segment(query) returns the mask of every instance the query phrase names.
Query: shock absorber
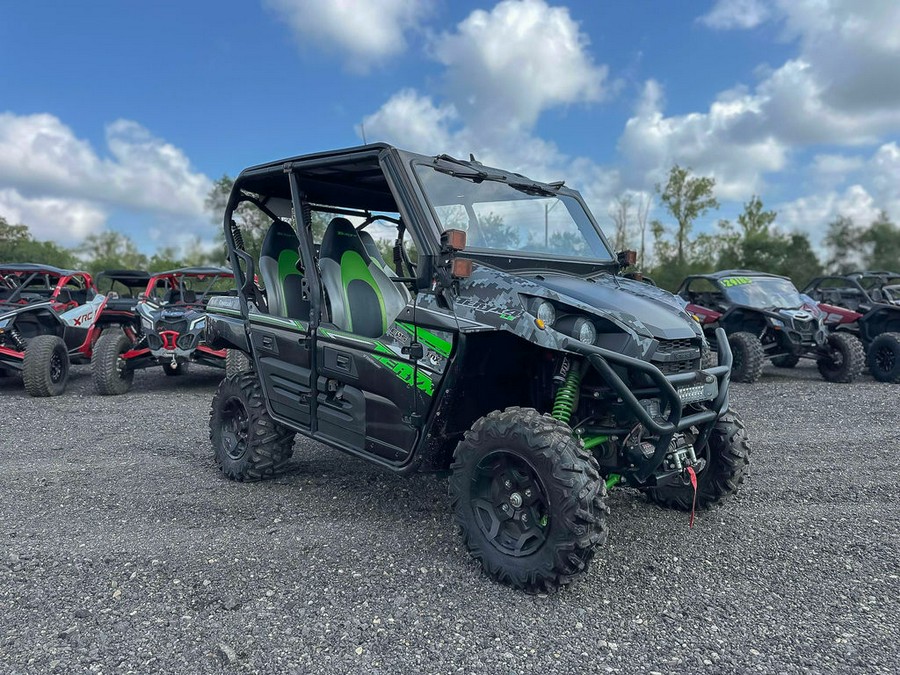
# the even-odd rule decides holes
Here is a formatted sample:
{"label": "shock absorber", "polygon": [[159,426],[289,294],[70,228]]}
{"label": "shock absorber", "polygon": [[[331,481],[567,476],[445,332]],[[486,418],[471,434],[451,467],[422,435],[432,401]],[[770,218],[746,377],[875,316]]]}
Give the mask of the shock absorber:
{"label": "shock absorber", "polygon": [[569,424],[571,417],[577,406],[582,375],[580,364],[566,356],[561,363],[559,373],[554,377],[554,381],[561,379],[562,383],[557,391],[552,408],[552,417],[564,423]]}
{"label": "shock absorber", "polygon": [[233,219],[232,219],[230,224],[233,242],[238,250],[245,250],[245,248],[241,229]]}
{"label": "shock absorber", "polygon": [[8,334],[12,340],[15,345],[17,349],[24,351],[26,346],[25,340],[23,338],[17,328],[13,326],[9,331]]}

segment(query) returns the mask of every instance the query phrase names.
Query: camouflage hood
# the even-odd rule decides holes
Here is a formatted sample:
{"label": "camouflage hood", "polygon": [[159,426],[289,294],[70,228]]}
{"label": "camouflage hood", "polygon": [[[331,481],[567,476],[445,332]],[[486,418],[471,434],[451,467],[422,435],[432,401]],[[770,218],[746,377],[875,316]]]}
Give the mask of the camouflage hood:
{"label": "camouflage hood", "polygon": [[[536,283],[559,294],[559,300],[568,304],[583,305],[606,317],[615,318],[648,337],[663,339],[678,339],[691,338],[699,335],[699,331],[694,328],[694,321],[673,295],[654,286],[638,281],[605,275],[588,279],[569,276],[546,276],[542,278],[538,275],[527,277]],[[638,330],[637,326],[643,326],[645,330]]]}
{"label": "camouflage hood", "polygon": [[590,278],[548,273],[511,273],[477,264],[471,277],[460,281],[459,293],[454,302],[454,311],[463,332],[484,330],[490,328],[508,330],[546,347],[559,348],[553,331],[537,330],[527,311],[524,301],[525,296],[544,298],[577,311],[605,318],[618,326],[648,350],[654,340],[703,338],[700,326],[685,310],[677,298],[666,291],[645,283],[607,275]]}

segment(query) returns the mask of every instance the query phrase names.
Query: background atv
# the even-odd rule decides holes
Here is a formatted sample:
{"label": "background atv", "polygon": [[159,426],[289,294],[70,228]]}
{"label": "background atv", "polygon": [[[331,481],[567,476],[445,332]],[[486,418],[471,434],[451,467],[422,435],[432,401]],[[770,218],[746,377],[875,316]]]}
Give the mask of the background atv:
{"label": "background atv", "polygon": [[801,358],[815,359],[822,377],[831,382],[851,382],[858,378],[864,365],[864,350],[858,339],[847,333],[832,333],[825,327],[822,315],[812,300],[802,297],[789,278],[748,270],[726,270],[711,274],[690,276],[685,279],[677,292],[687,303],[687,310],[699,317],[710,341],[715,345],[719,327],[724,329],[734,355],[732,377],[735,381],[752,383],[760,378],[765,360],[770,358],[775,366],[789,368],[795,366]]}
{"label": "background atv", "polygon": [[206,305],[210,298],[219,295],[234,294],[234,277],[229,269],[214,267],[192,267],[158,273],[150,277],[134,308],[139,321],[136,334],[129,334],[129,330],[104,332],[98,341],[92,360],[92,376],[96,391],[104,396],[122,394],[130,390],[135,370],[160,365],[167,375],[180,376],[186,372],[191,362],[225,369],[226,351],[210,348],[206,343]]}
{"label": "background atv", "polygon": [[98,319],[106,303],[106,297],[97,293],[91,276],[84,272],[28,263],[22,264],[0,264],[0,336],[0,373],[21,371],[26,391],[33,396],[54,396],[63,393],[67,384],[70,363],[88,362],[101,329]]}
{"label": "background atv", "polygon": [[[251,369],[224,379],[213,400],[209,429],[216,462],[228,479],[253,480],[274,476],[289,461],[297,432],[398,473],[449,470],[454,516],[469,552],[492,578],[532,592],[553,590],[579,576],[607,536],[606,486],[622,482],[645,491],[658,504],[684,509],[706,507],[737,491],[748,471],[749,447],[741,419],[727,407],[731,352],[721,331],[718,367],[699,370],[706,341],[699,325],[672,295],[648,284],[615,276],[634,254],[616,257],[579,194],[558,183],[548,185],[471,161],[416,155],[381,144],[277,161],[243,171],[236,181],[225,212],[226,237],[239,288],[238,297],[214,297],[208,305],[210,346],[242,350],[251,360]],[[231,219],[237,208],[252,204],[272,220],[257,257],[247,252],[243,233]]]}
{"label": "background atv", "polygon": [[819,307],[826,315],[826,323],[833,330],[840,332],[845,331],[860,338],[866,350],[866,363],[874,378],[883,382],[900,383],[900,274],[888,272],[862,272],[843,276],[839,275],[819,277],[810,282],[804,292],[819,303]]}

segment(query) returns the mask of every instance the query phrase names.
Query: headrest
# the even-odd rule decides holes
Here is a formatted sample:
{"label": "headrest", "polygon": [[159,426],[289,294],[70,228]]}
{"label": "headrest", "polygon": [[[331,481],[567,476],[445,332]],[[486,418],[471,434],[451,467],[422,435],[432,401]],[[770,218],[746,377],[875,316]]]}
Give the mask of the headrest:
{"label": "headrest", "polygon": [[352,224],[346,218],[336,217],[329,224],[324,235],[320,249],[320,259],[325,258],[333,259],[339,262],[344,252],[351,251],[357,252],[367,264],[371,261],[370,255],[363,244],[358,233]]}

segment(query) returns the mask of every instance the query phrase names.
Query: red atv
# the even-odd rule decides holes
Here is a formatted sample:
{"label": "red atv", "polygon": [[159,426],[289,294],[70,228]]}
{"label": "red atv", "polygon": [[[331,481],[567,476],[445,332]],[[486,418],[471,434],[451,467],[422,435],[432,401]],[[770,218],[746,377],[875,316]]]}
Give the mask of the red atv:
{"label": "red atv", "polygon": [[91,276],[86,272],[62,269],[46,265],[22,263],[0,265],[0,377],[21,371],[26,391],[33,396],[54,396],[63,393],[67,383],[70,364],[90,361],[93,347],[104,325],[102,316],[108,297],[98,293]]}
{"label": "red atv", "polygon": [[819,306],[826,315],[826,322],[833,330],[849,333],[858,337],[865,346],[867,365],[873,377],[879,381],[896,383],[900,382],[900,273],[884,272],[862,272],[846,275],[836,275],[819,277],[810,282],[804,292],[818,302]]}
{"label": "red atv", "polygon": [[226,367],[227,351],[210,348],[206,343],[206,303],[214,296],[235,295],[234,276],[229,269],[215,267],[190,267],[161,272],[148,277],[143,293],[139,294],[135,307],[136,321],[134,328],[105,332],[98,341],[91,362],[93,379],[96,391],[103,395],[123,394],[129,390],[136,370],[158,365],[170,376],[180,376],[186,372],[191,362],[222,368]]}

